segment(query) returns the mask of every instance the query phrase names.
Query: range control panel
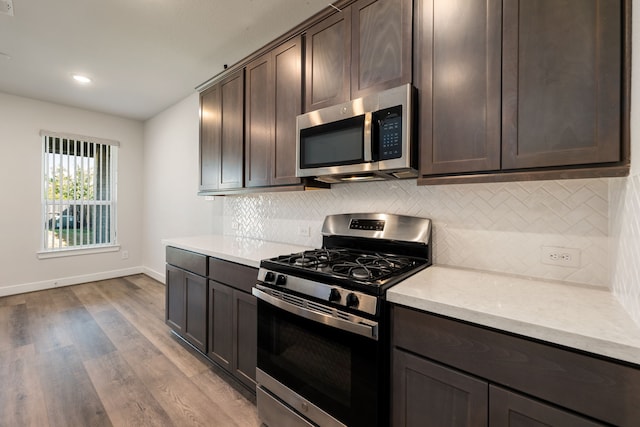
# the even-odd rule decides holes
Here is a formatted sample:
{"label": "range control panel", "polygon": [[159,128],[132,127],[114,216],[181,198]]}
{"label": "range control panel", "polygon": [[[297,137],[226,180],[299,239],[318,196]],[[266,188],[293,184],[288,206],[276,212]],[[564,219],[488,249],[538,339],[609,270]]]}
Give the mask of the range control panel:
{"label": "range control panel", "polygon": [[349,229],[359,230],[376,231],[384,231],[385,224],[385,220],[361,219],[352,219],[350,224]]}

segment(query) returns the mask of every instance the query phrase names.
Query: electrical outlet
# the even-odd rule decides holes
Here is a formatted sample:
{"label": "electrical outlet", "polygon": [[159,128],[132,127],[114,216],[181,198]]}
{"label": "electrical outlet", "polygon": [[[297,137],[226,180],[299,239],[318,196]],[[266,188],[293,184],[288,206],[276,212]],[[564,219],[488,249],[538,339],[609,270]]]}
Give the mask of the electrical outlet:
{"label": "electrical outlet", "polygon": [[129,258],[129,252],[127,250],[123,250],[122,252],[121,250],[121,259],[125,260]]}
{"label": "electrical outlet", "polygon": [[298,235],[300,236],[309,237],[310,235],[310,226],[306,225],[307,226],[298,226]]}
{"label": "electrical outlet", "polygon": [[0,14],[5,14],[10,16],[14,16],[12,0],[0,0]]}
{"label": "electrical outlet", "polygon": [[236,221],[232,221],[231,225],[231,229],[236,230],[238,230],[239,226],[239,223]]}
{"label": "electrical outlet", "polygon": [[581,253],[580,249],[570,248],[543,246],[541,253],[541,262],[544,264],[568,267],[580,267],[580,257]]}

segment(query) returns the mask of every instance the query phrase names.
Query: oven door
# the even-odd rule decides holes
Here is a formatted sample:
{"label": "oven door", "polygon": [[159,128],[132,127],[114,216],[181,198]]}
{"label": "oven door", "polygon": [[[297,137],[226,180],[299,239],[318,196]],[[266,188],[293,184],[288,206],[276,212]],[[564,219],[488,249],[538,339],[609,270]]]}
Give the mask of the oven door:
{"label": "oven door", "polygon": [[[295,314],[290,310],[277,307],[258,297],[258,341],[257,374],[259,386],[259,398],[267,389],[269,397],[275,395],[283,406],[295,411],[319,425],[347,425],[352,427],[385,425],[382,418],[386,412],[386,399],[382,400],[380,382],[385,374],[383,367],[380,342],[356,333],[325,324],[318,318]],[[263,412],[262,404],[273,403],[273,398],[258,400],[259,412]]]}

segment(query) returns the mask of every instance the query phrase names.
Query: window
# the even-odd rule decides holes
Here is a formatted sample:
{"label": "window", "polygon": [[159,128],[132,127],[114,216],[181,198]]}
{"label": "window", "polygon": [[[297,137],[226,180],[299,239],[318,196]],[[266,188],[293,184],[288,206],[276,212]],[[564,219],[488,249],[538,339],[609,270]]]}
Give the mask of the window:
{"label": "window", "polygon": [[76,249],[105,248],[116,246],[116,172],[118,143],[114,141],[42,131],[43,150],[42,169],[43,173],[42,196],[43,252],[67,252]]}

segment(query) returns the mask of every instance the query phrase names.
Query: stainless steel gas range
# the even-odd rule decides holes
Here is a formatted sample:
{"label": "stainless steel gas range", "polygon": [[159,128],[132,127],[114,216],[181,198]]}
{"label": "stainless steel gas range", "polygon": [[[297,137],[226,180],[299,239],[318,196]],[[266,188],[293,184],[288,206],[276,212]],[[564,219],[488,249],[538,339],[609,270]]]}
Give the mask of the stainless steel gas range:
{"label": "stainless steel gas range", "polygon": [[252,292],[258,299],[258,320],[257,401],[259,417],[269,427],[294,426],[383,426],[389,424],[389,329],[385,295],[387,289],[431,264],[431,220],[424,218],[386,214],[366,213],[327,216],[322,227],[323,241],[322,248],[261,261],[257,283]]}

